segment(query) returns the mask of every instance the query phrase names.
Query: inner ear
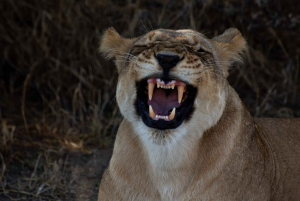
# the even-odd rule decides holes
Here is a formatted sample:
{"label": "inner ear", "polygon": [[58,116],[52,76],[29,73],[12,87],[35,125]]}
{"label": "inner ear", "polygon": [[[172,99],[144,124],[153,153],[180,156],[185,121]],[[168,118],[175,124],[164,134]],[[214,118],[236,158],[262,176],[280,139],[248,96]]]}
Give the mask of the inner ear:
{"label": "inner ear", "polygon": [[217,42],[224,43],[231,43],[234,38],[237,37],[242,37],[242,36],[239,30],[235,28],[230,28],[228,29],[222,34],[213,38],[212,40]]}
{"label": "inner ear", "polygon": [[247,47],[246,41],[243,37],[238,29],[234,28],[229,28],[222,34],[213,38],[212,41],[214,41],[216,45],[220,48],[221,48],[222,53],[228,53],[228,56],[236,54],[239,54],[244,51]]}
{"label": "inner ear", "polygon": [[218,53],[218,58],[221,62],[224,69],[226,73],[226,77],[228,74],[228,69],[232,64],[233,63],[242,63],[244,55],[247,51],[247,45],[246,41],[243,37],[238,29],[234,28],[229,28],[231,29],[228,29],[222,34],[213,38],[212,41],[213,41]]}
{"label": "inner ear", "polygon": [[113,28],[111,27],[105,31],[100,41],[100,46],[99,50],[102,55],[108,59],[116,59],[116,63],[119,73],[122,65],[122,60],[125,60],[125,56],[126,57],[128,52],[135,40],[136,39],[129,39],[121,37],[117,31]]}
{"label": "inner ear", "polygon": [[101,38],[100,42],[100,46],[99,50],[103,55],[109,59],[113,58],[119,55],[123,52],[127,52],[129,49],[131,45],[131,41],[132,40],[121,37],[117,31],[113,28],[112,27],[106,30]]}

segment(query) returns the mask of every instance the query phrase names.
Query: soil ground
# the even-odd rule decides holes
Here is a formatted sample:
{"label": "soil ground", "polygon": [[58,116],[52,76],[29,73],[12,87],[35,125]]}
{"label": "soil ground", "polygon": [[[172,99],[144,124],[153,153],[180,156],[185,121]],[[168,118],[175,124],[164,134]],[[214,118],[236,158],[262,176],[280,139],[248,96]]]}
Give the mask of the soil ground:
{"label": "soil ground", "polygon": [[[59,160],[63,160],[62,163],[65,169],[62,176],[63,177],[71,179],[65,183],[67,191],[62,194],[64,195],[55,195],[55,193],[51,196],[44,197],[39,195],[44,189],[49,190],[47,188],[47,184],[44,183],[37,189],[41,191],[40,193],[37,192],[19,191],[13,187],[8,186],[8,189],[0,193],[0,201],[22,200],[26,201],[43,200],[67,200],[82,201],[97,200],[98,190],[100,181],[104,170],[107,166],[113,150],[108,149],[105,150],[97,149],[92,151],[88,154],[84,154],[79,152],[69,153],[64,153]],[[14,185],[18,186],[18,179],[25,176],[24,171],[21,164],[10,164],[15,170],[9,169],[6,174],[6,182],[10,185]],[[28,175],[27,181],[33,181],[26,184],[34,186],[34,175]]]}

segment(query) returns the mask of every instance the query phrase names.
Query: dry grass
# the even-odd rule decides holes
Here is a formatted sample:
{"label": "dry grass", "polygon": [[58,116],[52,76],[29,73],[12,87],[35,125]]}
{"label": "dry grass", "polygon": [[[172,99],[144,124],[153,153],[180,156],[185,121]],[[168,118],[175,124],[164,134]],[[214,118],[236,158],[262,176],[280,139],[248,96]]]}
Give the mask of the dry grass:
{"label": "dry grass", "polygon": [[[33,0],[28,1],[4,0],[0,6],[0,51],[1,55],[0,72],[0,189],[0,200],[94,200],[98,183],[92,183],[100,180],[101,170],[106,163],[92,162],[97,155],[97,160],[107,160],[107,156],[96,152],[100,148],[110,148],[121,118],[115,99],[115,89],[117,74],[113,64],[102,59],[97,52],[99,37],[104,29],[113,26],[124,36],[129,37],[140,35],[150,30],[158,28],[191,28],[201,31],[210,37],[220,34],[229,27],[238,27],[249,42],[251,60],[244,66],[232,67],[229,79],[253,115],[272,117],[300,117],[300,40],[298,36],[300,31],[300,22],[299,7],[285,1],[237,1],[233,0],[173,1],[168,0],[160,1],[147,0],[143,1],[82,0],[78,1],[70,0],[59,1]],[[89,177],[84,174],[87,170],[91,174],[97,170],[100,175]]]}

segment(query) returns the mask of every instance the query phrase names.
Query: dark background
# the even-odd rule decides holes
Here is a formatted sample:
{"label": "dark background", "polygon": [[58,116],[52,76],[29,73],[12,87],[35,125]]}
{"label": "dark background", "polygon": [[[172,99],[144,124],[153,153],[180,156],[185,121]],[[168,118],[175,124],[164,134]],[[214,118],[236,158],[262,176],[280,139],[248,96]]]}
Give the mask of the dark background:
{"label": "dark background", "polygon": [[109,157],[115,134],[121,119],[115,100],[115,90],[117,78],[116,70],[112,62],[104,60],[98,53],[99,39],[104,29],[113,26],[123,37],[132,37],[141,35],[153,29],[160,28],[178,29],[187,28],[195,29],[211,37],[218,35],[228,28],[237,27],[246,39],[250,49],[249,54],[251,58],[247,60],[244,66],[231,67],[229,80],[253,115],[259,117],[300,117],[300,14],[300,0],[276,0],[228,0],[222,1],[210,0],[178,1],[166,0],[162,1],[154,0],[137,1],[131,0],[25,0],[2,0],[0,6],[0,152],[0,200],[95,200],[102,171]]}

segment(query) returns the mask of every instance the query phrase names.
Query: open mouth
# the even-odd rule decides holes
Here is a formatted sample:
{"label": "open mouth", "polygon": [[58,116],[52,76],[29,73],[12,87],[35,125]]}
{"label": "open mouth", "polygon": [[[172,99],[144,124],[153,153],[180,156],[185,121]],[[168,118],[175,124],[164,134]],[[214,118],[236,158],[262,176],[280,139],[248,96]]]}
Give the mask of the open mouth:
{"label": "open mouth", "polygon": [[193,106],[195,98],[197,93],[197,89],[190,85],[179,80],[171,80],[165,81],[159,78],[150,78],[140,81],[137,85],[137,110],[143,121],[147,126],[162,130],[167,129],[173,129],[178,127],[184,120],[188,120],[191,115],[193,111]]}

